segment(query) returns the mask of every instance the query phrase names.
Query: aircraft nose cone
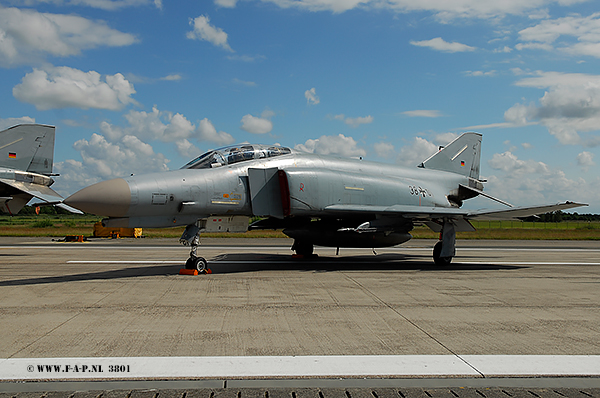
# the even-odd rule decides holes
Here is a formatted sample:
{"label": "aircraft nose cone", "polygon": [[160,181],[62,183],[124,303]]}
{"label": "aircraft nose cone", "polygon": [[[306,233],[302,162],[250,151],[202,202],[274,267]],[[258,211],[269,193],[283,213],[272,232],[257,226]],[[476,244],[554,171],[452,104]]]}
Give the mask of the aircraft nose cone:
{"label": "aircraft nose cone", "polygon": [[85,188],[75,193],[64,200],[64,203],[79,210],[96,215],[114,217],[124,217],[128,211],[131,201],[131,192],[128,183],[123,179],[119,178],[98,183]]}

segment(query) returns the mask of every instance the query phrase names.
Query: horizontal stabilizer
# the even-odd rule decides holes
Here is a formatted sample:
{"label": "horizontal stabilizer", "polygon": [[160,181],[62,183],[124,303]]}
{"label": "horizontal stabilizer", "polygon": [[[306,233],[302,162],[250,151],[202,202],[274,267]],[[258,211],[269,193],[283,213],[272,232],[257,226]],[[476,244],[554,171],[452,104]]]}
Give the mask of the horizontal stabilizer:
{"label": "horizontal stabilizer", "polygon": [[509,207],[514,207],[514,206],[507,202],[500,199],[494,197],[486,193],[481,190],[463,184],[459,184],[459,186],[463,188],[478,194],[479,195],[483,196],[498,202]]}
{"label": "horizontal stabilizer", "polygon": [[74,214],[84,214],[83,212],[79,210],[65,204],[61,202],[45,202],[41,203],[38,203],[35,205],[43,207],[50,206],[55,206]]}
{"label": "horizontal stabilizer", "polygon": [[62,196],[50,188],[44,185],[17,181],[1,178],[0,182],[5,184],[22,192],[37,198],[43,201],[48,202],[62,202],[63,199]]}

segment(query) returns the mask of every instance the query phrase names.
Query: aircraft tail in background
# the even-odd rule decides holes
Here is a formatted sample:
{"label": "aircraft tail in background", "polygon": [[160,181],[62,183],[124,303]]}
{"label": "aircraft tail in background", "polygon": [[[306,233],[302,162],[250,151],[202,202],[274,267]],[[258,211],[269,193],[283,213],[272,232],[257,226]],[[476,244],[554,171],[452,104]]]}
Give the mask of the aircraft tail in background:
{"label": "aircraft tail in background", "polygon": [[62,203],[63,199],[59,194],[49,187],[55,182],[51,177],[53,168],[53,156],[55,137],[55,127],[35,124],[22,124],[0,131],[0,212],[7,213],[11,215],[17,214],[32,198],[36,198],[48,205],[54,205],[76,213],[81,213],[80,211],[69,207]]}
{"label": "aircraft tail in background", "polygon": [[53,168],[53,157],[55,137],[55,127],[35,124],[22,124],[0,131],[0,167],[20,170],[45,175],[51,175]]}

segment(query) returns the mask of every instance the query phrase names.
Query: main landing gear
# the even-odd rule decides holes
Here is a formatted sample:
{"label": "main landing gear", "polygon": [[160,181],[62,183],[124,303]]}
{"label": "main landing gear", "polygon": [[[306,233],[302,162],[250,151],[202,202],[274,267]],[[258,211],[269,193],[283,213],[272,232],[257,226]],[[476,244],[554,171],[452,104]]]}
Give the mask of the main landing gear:
{"label": "main landing gear", "polygon": [[434,263],[439,266],[448,265],[451,263],[453,257],[449,256],[450,257],[444,257],[440,256],[442,249],[443,243],[440,239],[435,245],[433,249],[433,255]]}
{"label": "main landing gear", "polygon": [[317,257],[317,255],[313,253],[314,249],[314,245],[310,242],[302,240],[295,239],[291,249],[297,253],[292,257],[299,258],[308,258]]}
{"label": "main landing gear", "polygon": [[205,258],[197,256],[197,250],[200,240],[200,227],[196,224],[189,224],[186,228],[181,237],[180,242],[185,245],[191,247],[190,256],[185,264],[185,269],[197,270],[199,274],[204,274],[211,273],[211,271],[208,267],[208,264]]}
{"label": "main landing gear", "polygon": [[442,266],[449,265],[455,255],[455,249],[456,235],[454,222],[453,224],[451,220],[444,220],[443,226],[440,235],[440,240],[435,245],[433,251],[433,257],[435,265]]}

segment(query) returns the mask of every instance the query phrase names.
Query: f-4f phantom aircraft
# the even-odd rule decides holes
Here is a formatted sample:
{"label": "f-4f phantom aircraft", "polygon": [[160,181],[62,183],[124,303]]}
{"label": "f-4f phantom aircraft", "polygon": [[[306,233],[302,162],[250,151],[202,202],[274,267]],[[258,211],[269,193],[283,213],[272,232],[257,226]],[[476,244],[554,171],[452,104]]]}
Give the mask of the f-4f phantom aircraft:
{"label": "f-4f phantom aircraft", "polygon": [[[465,133],[413,169],[355,159],[334,158],[301,152],[284,147],[245,144],[212,150],[193,160],[178,170],[109,180],[85,188],[65,199],[65,203],[86,212],[110,217],[102,221],[108,227],[158,227],[187,226],[180,241],[191,246],[191,253],[185,267],[205,271],[208,263],[196,253],[200,232],[226,231],[241,232],[248,230],[248,217],[260,216],[265,218],[251,225],[252,229],[283,228],[283,233],[294,239],[292,250],[301,255],[311,255],[315,246],[375,248],[398,245],[411,239],[410,232],[416,224],[425,224],[442,236],[432,252],[435,264],[449,264],[455,255],[455,235],[457,231],[474,231],[469,219],[480,217],[500,219],[522,217],[583,205],[571,202],[553,205],[516,208],[483,192],[483,181],[479,180],[481,135],[476,133]],[[461,209],[463,201],[480,195],[495,199],[511,208],[498,211],[473,211]]]}
{"label": "f-4f phantom aircraft", "polygon": [[80,212],[62,204],[63,198],[49,187],[55,182],[52,178],[54,144],[55,138],[55,127],[35,124],[24,124],[15,126],[0,132],[0,211],[12,215],[17,213],[34,197],[46,202],[51,203],[71,211]]}

